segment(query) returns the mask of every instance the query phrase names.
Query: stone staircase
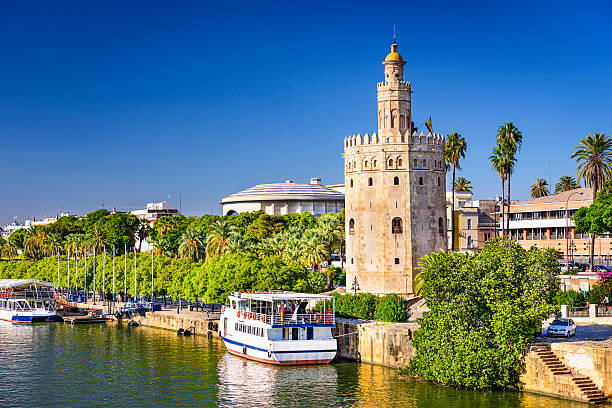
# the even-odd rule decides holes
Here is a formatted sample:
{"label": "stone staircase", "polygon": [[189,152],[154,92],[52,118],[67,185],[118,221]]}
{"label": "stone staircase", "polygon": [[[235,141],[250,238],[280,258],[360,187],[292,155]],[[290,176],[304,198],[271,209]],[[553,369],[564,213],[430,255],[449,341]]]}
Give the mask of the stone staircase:
{"label": "stone staircase", "polygon": [[536,354],[541,362],[543,363],[553,376],[563,376],[568,378],[572,387],[574,388],[575,394],[580,396],[585,401],[596,404],[604,404],[608,400],[595,384],[591,380],[588,376],[574,374],[560,361],[552,350],[549,343],[535,343],[530,346],[530,350]]}

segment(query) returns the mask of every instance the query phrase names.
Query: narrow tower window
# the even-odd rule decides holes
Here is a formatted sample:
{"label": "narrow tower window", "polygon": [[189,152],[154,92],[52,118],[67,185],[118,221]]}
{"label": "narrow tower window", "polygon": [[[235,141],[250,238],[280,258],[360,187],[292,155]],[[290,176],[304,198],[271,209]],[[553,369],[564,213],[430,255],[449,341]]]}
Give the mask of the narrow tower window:
{"label": "narrow tower window", "polygon": [[419,177],[419,185],[423,185],[423,177]]}
{"label": "narrow tower window", "polygon": [[442,217],[440,217],[438,221],[439,230],[439,234],[443,236],[444,234],[444,222]]}
{"label": "narrow tower window", "polygon": [[418,167],[418,163],[417,159],[414,159],[414,166],[415,168]]}
{"label": "narrow tower window", "polygon": [[393,180],[393,184],[395,185],[399,185],[399,177],[395,176]]}
{"label": "narrow tower window", "polygon": [[350,186],[352,189],[353,185],[353,179],[351,179],[350,182]]}
{"label": "narrow tower window", "polygon": [[423,159],[423,167],[426,167],[426,161],[427,160]]}
{"label": "narrow tower window", "polygon": [[373,185],[373,181],[371,177],[369,177],[368,180],[368,186],[372,186]]}
{"label": "narrow tower window", "polygon": [[376,168],[377,164],[377,162],[375,159],[373,162],[373,168]]}
{"label": "narrow tower window", "polygon": [[397,163],[399,164],[397,165],[401,167],[403,163],[402,159],[398,159]]}
{"label": "narrow tower window", "polygon": [[[438,177],[437,180],[437,185],[440,186],[440,177]],[[351,187],[352,185],[352,180],[351,182]]]}
{"label": "narrow tower window", "polygon": [[354,219],[350,219],[349,224],[349,235],[354,235],[355,231],[355,223]]}
{"label": "narrow tower window", "polygon": [[395,260],[394,261],[396,265],[400,264],[400,259],[399,258],[395,258]]}
{"label": "narrow tower window", "polygon": [[393,159],[389,159],[389,163],[388,161],[389,165],[389,167],[392,167],[393,165]]}
{"label": "narrow tower window", "polygon": [[397,217],[392,219],[392,234],[400,234],[403,232],[402,229],[402,222],[401,218]]}

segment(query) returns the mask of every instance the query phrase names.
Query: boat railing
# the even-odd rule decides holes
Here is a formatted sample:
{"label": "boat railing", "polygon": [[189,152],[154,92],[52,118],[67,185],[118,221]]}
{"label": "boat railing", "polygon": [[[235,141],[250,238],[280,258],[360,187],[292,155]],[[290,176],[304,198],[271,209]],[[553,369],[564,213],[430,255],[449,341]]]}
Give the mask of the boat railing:
{"label": "boat railing", "polygon": [[32,299],[46,299],[55,297],[55,290],[45,290],[31,291],[0,291],[0,298],[17,299],[21,300]]}
{"label": "boat railing", "polygon": [[256,313],[251,313],[247,311],[240,311],[240,317],[249,320],[254,320],[263,322],[274,326],[307,325],[335,325],[335,315],[331,310],[327,310],[324,312],[312,312],[294,315],[293,313],[289,311],[281,313],[270,314]]}

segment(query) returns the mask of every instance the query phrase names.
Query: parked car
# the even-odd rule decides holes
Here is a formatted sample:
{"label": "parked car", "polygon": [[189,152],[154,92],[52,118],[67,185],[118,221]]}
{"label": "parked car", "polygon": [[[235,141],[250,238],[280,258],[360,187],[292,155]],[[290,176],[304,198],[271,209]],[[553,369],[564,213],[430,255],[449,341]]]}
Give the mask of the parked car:
{"label": "parked car", "polygon": [[547,337],[559,336],[568,338],[576,335],[576,325],[572,319],[564,318],[556,319],[549,325],[547,331]]}
{"label": "parked car", "polygon": [[586,271],[588,264],[580,263],[574,263],[574,267],[579,269],[582,272]]}
{"label": "parked car", "polygon": [[608,266],[602,265],[596,265],[597,271],[601,271],[610,272],[612,271],[612,268]]}

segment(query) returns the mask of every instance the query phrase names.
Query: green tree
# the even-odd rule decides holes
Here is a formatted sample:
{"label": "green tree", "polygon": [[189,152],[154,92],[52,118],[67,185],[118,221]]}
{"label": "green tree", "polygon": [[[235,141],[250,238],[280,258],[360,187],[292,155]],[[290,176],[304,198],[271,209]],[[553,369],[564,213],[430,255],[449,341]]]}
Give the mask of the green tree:
{"label": "green tree", "polygon": [[329,258],[329,249],[325,243],[323,237],[319,231],[314,229],[309,229],[303,235],[301,241],[301,256],[300,260],[304,265],[316,268],[323,261]]}
{"label": "green tree", "polygon": [[472,190],[471,181],[463,177],[459,177],[454,184],[453,190],[456,191],[467,192],[471,192]]}
{"label": "green tree", "polygon": [[[452,185],[454,186],[456,181],[455,178],[456,170],[460,170],[460,160],[465,157],[465,153],[467,149],[467,144],[464,138],[456,132],[452,132],[447,136],[445,144],[445,161],[448,166],[452,167]],[[451,247],[454,252],[455,248],[455,242],[454,238],[455,234],[455,219],[454,215],[455,203],[455,190],[452,188],[451,215],[451,228],[452,232]]]}
{"label": "green tree", "polygon": [[456,386],[480,389],[518,389],[525,348],[541,327],[542,321],[559,312],[553,301],[559,283],[556,276],[559,272],[555,251],[533,248],[524,251],[517,243],[504,237],[487,241],[482,250],[474,254],[450,252],[431,253],[424,258],[421,265],[423,283],[421,291],[429,309],[419,320],[420,328],[414,333],[413,342],[416,353],[406,372],[428,380]]}
{"label": "green tree", "polygon": [[507,173],[508,203],[507,214],[504,218],[506,222],[506,230],[509,234],[510,209],[511,203],[511,176],[513,172],[516,161],[516,154],[521,148],[523,136],[520,130],[514,126],[513,122],[507,122],[498,128],[497,139],[498,146],[504,146],[503,150],[507,157],[506,161],[508,162]]}
{"label": "green tree", "polygon": [[211,225],[206,240],[206,252],[208,256],[215,256],[222,255],[228,247],[230,238],[236,233],[236,227],[226,220],[219,220]]}
{"label": "green tree", "polygon": [[550,193],[547,181],[545,179],[537,178],[530,188],[530,193],[532,198],[538,198],[548,196]]}
{"label": "green tree", "polygon": [[282,216],[270,215],[265,213],[260,215],[252,224],[250,224],[247,229],[247,237],[259,240],[271,237],[283,230],[285,227],[285,223]]}
{"label": "green tree", "polygon": [[[612,175],[612,139],[603,133],[595,133],[592,135],[589,133],[586,138],[582,138],[570,158],[575,158],[578,166],[576,171],[578,179],[583,181],[585,186],[592,188],[594,201],[600,188]],[[591,247],[590,262],[592,266],[594,261],[595,242],[596,234],[593,233],[591,237]]]}
{"label": "green tree", "polygon": [[580,187],[579,185],[573,177],[569,176],[564,176],[560,177],[559,181],[555,186],[555,193],[558,193],[568,191],[579,188]]}
{"label": "green tree", "polygon": [[[507,150],[504,146],[496,146],[493,150],[493,154],[489,158],[493,168],[498,174],[500,178],[501,182],[502,192],[502,198],[500,208],[500,212],[504,215],[505,201],[505,182],[512,168],[512,163],[509,157]],[[502,219],[501,225],[502,235],[504,235],[504,224]]]}
{"label": "green tree", "polygon": [[197,261],[205,257],[205,247],[204,239],[200,231],[195,228],[190,228],[182,235],[178,250],[179,256],[188,258]]}

